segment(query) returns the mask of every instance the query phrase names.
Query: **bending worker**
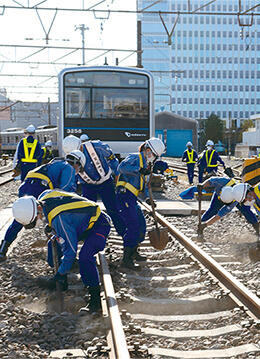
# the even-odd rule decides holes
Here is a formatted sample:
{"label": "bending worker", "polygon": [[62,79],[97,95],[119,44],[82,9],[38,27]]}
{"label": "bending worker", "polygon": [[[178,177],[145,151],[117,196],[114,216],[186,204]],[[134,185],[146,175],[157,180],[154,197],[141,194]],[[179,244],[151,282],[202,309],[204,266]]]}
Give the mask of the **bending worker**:
{"label": "bending worker", "polygon": [[46,221],[51,228],[62,251],[62,258],[60,258],[60,265],[56,274],[50,278],[38,277],[38,283],[41,287],[52,290],[56,289],[56,280],[60,283],[62,290],[67,290],[67,275],[70,270],[76,256],[79,241],[85,241],[79,253],[79,265],[81,278],[84,284],[89,287],[90,301],[87,310],[91,313],[98,312],[101,308],[99,277],[96,265],[95,254],[104,249],[110,230],[110,219],[105,213],[101,211],[99,206],[95,203],[75,194],[59,190],[45,190],[39,197],[37,201],[33,196],[22,197],[13,204],[13,215],[17,221],[26,227],[33,228],[36,224],[37,219],[42,219],[44,214]]}
{"label": "bending worker", "polygon": [[195,163],[196,163],[198,159],[198,155],[196,151],[193,149],[193,145],[189,140],[186,145],[187,149],[184,152],[182,156],[182,161],[187,163],[187,172],[189,183],[189,184],[193,184],[194,175],[194,171]]}
{"label": "bending worker", "polygon": [[[140,255],[137,250],[139,243],[144,240],[146,231],[146,223],[144,215],[137,201],[137,196],[142,192],[144,192],[146,183],[148,181],[152,165],[156,159],[162,155],[165,149],[163,142],[158,138],[151,138],[140,146],[139,153],[133,153],[128,155],[120,164],[118,168],[120,175],[117,184],[117,196],[120,210],[125,221],[126,231],[123,240],[124,252],[121,267],[135,270],[139,270],[141,268],[132,261],[135,260],[145,260],[146,258]],[[144,196],[148,197],[147,190]]]}
{"label": "bending worker", "polygon": [[26,130],[28,136],[20,140],[17,150],[17,162],[15,167],[20,167],[21,171],[21,181],[25,181],[24,180],[26,176],[29,171],[41,165],[42,157],[42,153],[41,146],[38,140],[33,137],[35,133],[35,128],[33,125],[29,125]]}
{"label": "bending worker", "polygon": [[81,149],[86,158],[86,163],[84,167],[84,171],[79,173],[79,180],[81,184],[82,191],[82,195],[88,199],[96,202],[99,195],[108,213],[111,218],[118,234],[123,236],[125,231],[125,224],[119,212],[116,201],[116,196],[114,186],[114,175],[116,179],[119,173],[117,167],[118,169],[119,162],[110,147],[106,144],[98,140],[93,141],[89,140],[82,143],[79,137],[71,135],[64,138],[63,143],[63,149],[65,153],[73,148]]}
{"label": "bending worker", "polygon": [[[44,191],[47,189],[59,188],[71,192],[75,192],[76,188],[75,176],[79,169],[84,167],[85,161],[85,157],[81,151],[73,151],[66,156],[66,160],[59,159],[55,159],[48,163],[28,172],[24,182],[19,186],[19,197],[22,197],[26,195],[30,195],[36,198]],[[7,230],[4,239],[1,243],[0,248],[0,262],[6,261],[6,255],[9,247],[16,238],[23,226],[14,219],[12,223]]]}
{"label": "bending worker", "polygon": [[53,141],[49,140],[45,143],[45,145],[42,150],[42,163],[45,164],[51,161],[54,157],[52,151],[52,142]]}
{"label": "bending worker", "polygon": [[[260,213],[260,185],[251,186],[250,184],[246,183],[241,183],[233,187],[233,191],[232,189],[234,199],[245,206],[249,208],[253,206],[257,213],[259,219]],[[259,232],[258,234],[258,238],[257,245],[258,249],[260,249],[260,243]]]}
{"label": "bending worker", "polygon": [[248,222],[252,224],[256,232],[259,234],[259,227],[256,215],[252,211],[249,206],[245,206],[234,199],[232,187],[236,184],[235,180],[225,177],[218,177],[214,176],[200,184],[197,185],[198,190],[203,190],[209,191],[214,190],[214,192],[210,204],[209,208],[203,213],[201,220],[201,225],[198,230],[200,234],[208,226],[214,223],[232,211],[234,207],[237,207],[239,211],[243,214]]}

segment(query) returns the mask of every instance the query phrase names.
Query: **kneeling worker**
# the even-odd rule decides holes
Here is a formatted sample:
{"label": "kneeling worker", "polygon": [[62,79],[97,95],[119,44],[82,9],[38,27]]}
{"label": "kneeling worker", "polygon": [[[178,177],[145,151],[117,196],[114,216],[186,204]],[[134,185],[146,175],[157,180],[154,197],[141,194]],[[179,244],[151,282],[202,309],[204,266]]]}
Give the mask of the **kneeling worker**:
{"label": "kneeling worker", "polygon": [[52,290],[56,289],[56,281],[59,281],[63,290],[67,290],[67,275],[71,268],[77,254],[78,242],[85,241],[79,253],[79,265],[81,277],[84,284],[89,287],[90,300],[88,309],[90,313],[98,312],[101,308],[99,278],[94,255],[104,249],[106,244],[106,240],[110,231],[110,217],[101,211],[100,207],[95,203],[75,194],[59,190],[45,190],[38,198],[38,200],[31,196],[23,197],[17,200],[13,205],[13,215],[17,221],[27,228],[33,228],[36,224],[37,219],[43,219],[43,214],[48,224],[51,228],[61,249],[63,255],[60,259],[60,265],[58,271],[55,276],[47,279],[42,277],[38,278],[38,283],[41,287]]}

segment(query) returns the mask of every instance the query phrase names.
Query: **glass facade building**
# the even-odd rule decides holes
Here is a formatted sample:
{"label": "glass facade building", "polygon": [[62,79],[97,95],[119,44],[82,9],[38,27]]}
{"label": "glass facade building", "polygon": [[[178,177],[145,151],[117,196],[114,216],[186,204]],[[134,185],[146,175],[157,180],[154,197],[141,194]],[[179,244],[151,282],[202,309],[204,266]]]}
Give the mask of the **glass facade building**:
{"label": "glass facade building", "polygon": [[[260,112],[260,5],[246,14],[238,16],[239,0],[218,0],[191,14],[195,10],[211,1],[189,1],[164,0],[150,7],[152,1],[138,0],[138,11],[148,8],[139,14],[138,19],[142,24],[142,66],[153,73],[155,81],[155,105],[156,111],[165,110],[193,119],[204,118],[214,113],[224,120],[230,116],[239,120],[248,118],[252,115]],[[253,1],[241,1],[241,13],[256,6],[259,2]],[[173,43],[169,44],[167,32],[171,33],[176,20],[176,25],[170,39]],[[163,14],[164,11],[177,12],[174,14]],[[190,13],[188,13],[188,3],[190,3]],[[155,13],[145,13],[146,10]],[[161,11],[161,16],[157,11]]]}

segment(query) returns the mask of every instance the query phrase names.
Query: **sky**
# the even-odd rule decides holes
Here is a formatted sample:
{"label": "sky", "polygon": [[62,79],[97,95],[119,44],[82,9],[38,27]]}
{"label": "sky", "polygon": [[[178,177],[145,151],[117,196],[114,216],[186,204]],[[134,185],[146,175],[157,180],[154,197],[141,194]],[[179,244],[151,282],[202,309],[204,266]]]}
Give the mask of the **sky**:
{"label": "sky", "polygon": [[[82,33],[78,26],[84,24],[87,28],[84,33],[85,47],[89,49],[85,51],[85,65],[104,65],[106,56],[109,65],[114,65],[118,57],[120,66],[134,66],[137,62],[137,55],[132,53],[136,48],[136,14],[131,12],[136,10],[136,0],[95,0],[42,0],[2,0],[0,9],[0,89],[6,89],[7,97],[12,100],[45,102],[58,100],[57,75],[63,68],[81,65],[83,60],[82,45]],[[79,10],[91,8],[97,11],[68,11],[72,8]],[[130,51],[116,51],[105,53],[105,49],[117,49]],[[64,47],[79,48],[79,50],[69,49],[55,49],[55,47]],[[129,13],[113,13],[114,10],[125,10]],[[90,49],[101,48],[98,52]],[[48,45],[46,39],[46,33],[49,38]],[[35,7],[29,10],[28,7]],[[43,48],[48,46],[53,48]],[[34,9],[37,5],[38,10]]]}

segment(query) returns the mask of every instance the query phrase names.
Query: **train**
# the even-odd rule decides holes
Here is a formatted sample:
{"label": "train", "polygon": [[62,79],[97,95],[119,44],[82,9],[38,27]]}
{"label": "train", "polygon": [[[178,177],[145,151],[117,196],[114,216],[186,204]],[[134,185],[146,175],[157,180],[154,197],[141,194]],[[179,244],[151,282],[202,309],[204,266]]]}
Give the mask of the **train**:
{"label": "train", "polygon": [[[5,130],[0,133],[1,139],[1,152],[10,155],[14,155],[17,145],[24,136],[25,134],[25,130],[21,128],[10,128]],[[41,126],[37,126],[35,138],[40,142],[42,148],[48,140],[51,140],[53,144],[52,150],[54,155],[58,155],[58,151],[57,130],[57,126],[51,125],[45,125]]]}
{"label": "train", "polygon": [[[154,82],[152,74],[145,69],[113,66],[101,66],[83,67],[67,68],[62,70],[58,75],[59,83],[59,117],[56,126],[47,125],[38,127],[36,131],[36,137],[43,147],[47,140],[52,140],[55,155],[63,156],[62,144],[64,137],[71,134],[79,137],[84,133],[88,135],[91,140],[100,140],[108,144],[119,159],[123,158],[131,152],[137,152],[140,145],[147,140],[155,135],[154,88]],[[7,153],[14,154],[18,143],[25,134],[22,128],[11,128],[1,132],[1,151]]]}
{"label": "train", "polygon": [[59,82],[59,106],[58,135],[59,151],[62,152],[62,142],[63,138],[71,134],[79,137],[83,134],[87,134],[91,140],[101,140],[109,145],[117,157],[123,158],[131,152],[137,152],[140,145],[148,139],[155,135],[154,89],[154,82],[152,74],[148,71],[144,69],[114,66],[94,66],[88,67],[83,66],[79,67],[62,69],[58,76]]}

